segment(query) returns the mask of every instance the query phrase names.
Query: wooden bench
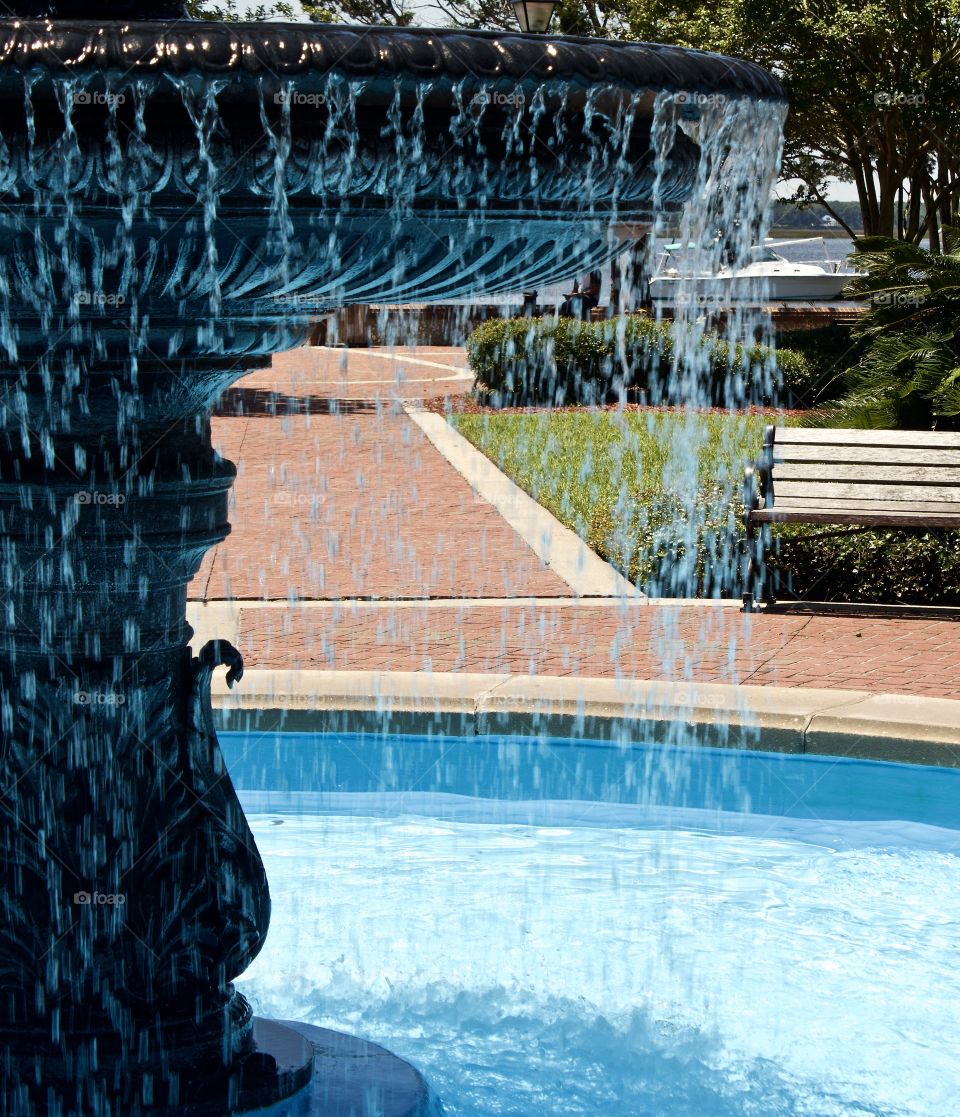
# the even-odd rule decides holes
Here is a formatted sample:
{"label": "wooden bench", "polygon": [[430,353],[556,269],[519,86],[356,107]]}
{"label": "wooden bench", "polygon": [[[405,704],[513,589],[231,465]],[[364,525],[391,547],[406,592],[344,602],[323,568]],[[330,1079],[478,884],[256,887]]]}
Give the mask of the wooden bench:
{"label": "wooden bench", "polygon": [[774,603],[764,575],[764,559],[771,523],[798,523],[851,526],[856,529],[888,528],[960,529],[960,433],[797,428],[768,426],[765,432],[762,460],[746,471],[744,501],[749,560],[746,591],[743,596],[744,611],[753,610],[757,600]]}

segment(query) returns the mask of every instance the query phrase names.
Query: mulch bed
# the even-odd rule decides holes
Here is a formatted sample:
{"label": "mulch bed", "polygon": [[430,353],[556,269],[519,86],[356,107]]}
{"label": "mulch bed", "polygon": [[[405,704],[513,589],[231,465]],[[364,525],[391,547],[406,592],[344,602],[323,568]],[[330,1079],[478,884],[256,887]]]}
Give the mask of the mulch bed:
{"label": "mulch bed", "polygon": [[[517,413],[530,414],[589,411],[602,412],[682,412],[686,410],[700,414],[727,414],[731,410],[721,407],[709,407],[688,409],[678,406],[658,406],[629,402],[622,404],[615,403],[598,405],[531,406],[495,407],[481,402],[471,395],[453,395],[424,399],[423,404],[425,410],[441,415]],[[806,415],[808,411],[801,409],[784,409],[769,407],[752,406],[736,409],[736,414],[746,414],[774,418],[794,418]]]}

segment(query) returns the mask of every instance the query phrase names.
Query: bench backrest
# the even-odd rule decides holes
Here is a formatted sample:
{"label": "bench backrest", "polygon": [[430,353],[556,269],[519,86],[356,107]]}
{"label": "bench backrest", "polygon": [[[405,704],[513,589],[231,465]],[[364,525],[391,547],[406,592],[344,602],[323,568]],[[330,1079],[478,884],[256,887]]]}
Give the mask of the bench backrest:
{"label": "bench backrest", "polygon": [[960,433],[769,427],[765,433],[764,462],[772,471],[774,501],[778,508],[902,512],[960,513]]}

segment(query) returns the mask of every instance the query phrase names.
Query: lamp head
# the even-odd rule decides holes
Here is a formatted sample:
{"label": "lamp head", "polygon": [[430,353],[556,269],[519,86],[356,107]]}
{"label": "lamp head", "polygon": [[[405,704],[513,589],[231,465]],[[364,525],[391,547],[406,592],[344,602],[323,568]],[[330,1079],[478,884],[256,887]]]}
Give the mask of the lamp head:
{"label": "lamp head", "polygon": [[514,0],[513,5],[520,28],[523,32],[543,34],[547,32],[559,0]]}

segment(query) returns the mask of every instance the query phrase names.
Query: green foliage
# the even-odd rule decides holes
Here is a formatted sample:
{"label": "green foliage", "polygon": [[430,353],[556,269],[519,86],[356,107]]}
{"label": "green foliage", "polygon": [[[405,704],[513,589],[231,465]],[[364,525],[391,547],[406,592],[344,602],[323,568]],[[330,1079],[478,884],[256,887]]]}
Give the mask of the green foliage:
{"label": "green foliage", "polygon": [[696,415],[679,412],[622,412],[578,410],[561,412],[495,413],[455,416],[457,429],[497,463],[519,485],[648,593],[664,596],[712,596],[739,592],[739,532],[736,520],[744,466],[759,454],[765,418],[754,415]]}
{"label": "green foliage", "polygon": [[801,349],[789,348],[778,343],[773,359],[776,365],[778,380],[783,389],[779,399],[774,401],[786,407],[810,407],[810,401],[817,398],[824,380],[820,365]]}
{"label": "green foliage", "polygon": [[326,3],[314,3],[308,0],[292,3],[287,0],[276,0],[251,7],[241,6],[237,0],[226,0],[210,3],[205,0],[187,0],[187,11],[193,18],[213,21],[234,22],[262,21],[277,18],[301,21],[304,15],[309,22],[324,23],[334,22],[407,26],[414,22],[415,11],[406,0],[330,0]]}
{"label": "green foliage", "polygon": [[[741,485],[744,467],[759,456],[766,419],[761,416],[576,410],[563,412],[505,412],[455,416],[456,427],[524,489],[646,592],[655,595],[737,596],[743,591]],[[940,533],[910,531],[831,534],[837,529],[803,525],[777,525],[768,569],[780,583],[779,592],[821,600],[960,605],[960,532]],[[695,469],[677,470],[678,457],[697,463]]]}
{"label": "green foliage", "polygon": [[960,429],[960,231],[944,228],[944,251],[938,252],[886,238],[869,238],[858,241],[858,261],[867,272],[851,284],[851,291],[870,300],[870,306],[857,332],[867,348],[857,365],[846,375],[846,393],[826,414],[833,425],[914,429]]}
{"label": "green foliage", "polygon": [[929,430],[933,429],[960,430],[960,356],[955,339],[935,334],[904,331],[876,339],[860,365],[849,374],[850,390],[821,416],[832,425],[885,429]]}
{"label": "green foliage", "polygon": [[883,237],[860,238],[856,242],[856,264],[866,273],[853,280],[849,286],[851,294],[869,300],[869,311],[862,321],[858,332],[870,339],[903,328],[912,331],[952,334],[960,330],[960,229],[944,228],[944,244],[942,252]]}
{"label": "green foliage", "polygon": [[221,3],[207,3],[202,0],[186,0],[187,14],[196,19],[220,22],[242,22],[263,21],[276,17],[282,17],[293,20],[298,17],[294,5],[283,0],[268,4],[262,4],[249,8],[240,6],[236,0],[225,0]]}
{"label": "green foliage", "polygon": [[320,7],[300,1],[313,22],[339,22],[371,25],[406,26],[414,24],[415,8],[408,0],[331,0]]}
{"label": "green foliage", "polygon": [[830,535],[825,538],[814,538],[818,534],[834,529],[781,525],[776,528],[774,545],[768,558],[768,569],[779,582],[778,594],[817,600],[898,604],[960,606],[960,532],[927,532],[919,530]]}
{"label": "green foliage", "polygon": [[[867,347],[865,339],[855,336],[853,326],[836,324],[819,328],[780,331],[777,336],[777,359],[782,369],[785,385],[792,390],[792,405],[809,408],[820,406],[837,397],[843,389],[845,374],[860,361]],[[795,354],[802,358],[801,373],[798,377],[788,370]]]}
{"label": "green foliage", "polygon": [[310,3],[305,0],[301,0],[301,6],[309,21],[317,23],[330,23],[336,21],[336,17],[332,6]]}
{"label": "green foliage", "polygon": [[802,353],[756,347],[746,352],[739,345],[733,350],[723,338],[712,334],[685,346],[671,324],[637,315],[594,322],[580,322],[574,319],[490,319],[479,327],[467,339],[467,355],[477,381],[496,405],[540,403],[554,404],[594,402],[630,389],[642,390],[651,402],[698,402],[728,405],[772,399],[781,384],[790,398],[803,395],[818,371]]}

